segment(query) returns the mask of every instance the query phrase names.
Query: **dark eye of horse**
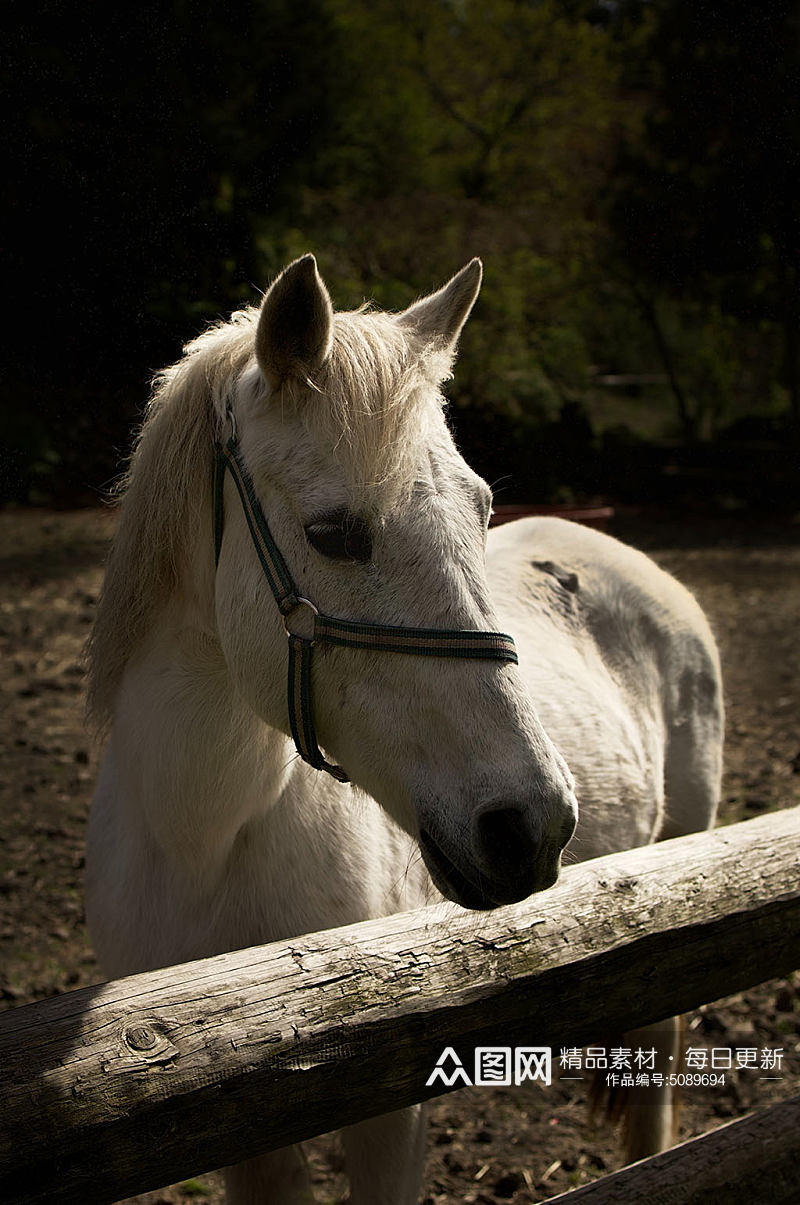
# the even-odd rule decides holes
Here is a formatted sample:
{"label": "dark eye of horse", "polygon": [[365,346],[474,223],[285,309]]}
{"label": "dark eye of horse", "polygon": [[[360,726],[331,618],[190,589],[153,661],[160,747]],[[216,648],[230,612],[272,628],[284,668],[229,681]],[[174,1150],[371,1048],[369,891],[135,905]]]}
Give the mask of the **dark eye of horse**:
{"label": "dark eye of horse", "polygon": [[305,529],[306,538],[315,551],[328,558],[339,560],[348,560],[365,563],[371,559],[372,551],[372,542],[369,528],[364,521],[350,514],[337,514],[323,517],[309,524]]}

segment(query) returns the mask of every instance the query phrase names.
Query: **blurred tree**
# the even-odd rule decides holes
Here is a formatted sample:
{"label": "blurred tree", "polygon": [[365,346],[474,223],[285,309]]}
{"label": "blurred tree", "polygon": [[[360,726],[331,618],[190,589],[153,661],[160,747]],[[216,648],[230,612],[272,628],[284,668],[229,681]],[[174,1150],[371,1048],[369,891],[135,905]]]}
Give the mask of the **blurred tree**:
{"label": "blurred tree", "polygon": [[644,57],[629,58],[628,82],[635,80],[649,110],[644,136],[627,142],[621,162],[621,185],[617,193],[614,222],[633,292],[672,380],[686,435],[696,436],[698,415],[683,391],[658,296],[705,304],[706,314],[734,315],[753,333],[761,323],[773,324],[782,332],[782,383],[788,396],[796,434],[800,434],[800,217],[796,201],[800,187],[800,14],[792,0],[766,0],[758,5],[729,5],[716,0],[652,0]]}
{"label": "blurred tree", "polygon": [[8,259],[15,296],[16,330],[6,345],[4,411],[29,407],[54,447],[82,463],[62,464],[62,472],[94,476],[94,452],[109,461],[109,443],[125,448],[129,425],[153,370],[177,355],[181,342],[210,319],[250,297],[260,269],[252,238],[251,215],[285,208],[305,162],[325,138],[327,112],[321,65],[329,52],[328,26],[319,0],[297,6],[286,0],[253,3],[237,0],[221,8],[205,0],[143,1],[123,13],[95,0],[20,5],[12,2],[4,13],[10,30],[2,72],[19,120],[11,131]]}
{"label": "blurred tree", "polygon": [[[480,450],[489,477],[514,476],[519,495],[594,489],[600,479],[592,463],[603,445],[588,421],[599,410],[592,380],[604,374],[652,374],[659,358],[672,384],[684,437],[711,431],[752,406],[798,405],[797,116],[798,31],[787,0],[733,8],[703,0],[312,0],[237,0],[221,9],[206,0],[146,0],[123,16],[96,0],[43,0],[35,7],[7,0],[2,79],[18,120],[7,129],[7,258],[14,317],[8,327],[0,389],[0,449],[12,471],[1,492],[23,496],[34,486],[103,482],[118,462],[152,370],[177,356],[181,341],[254,294],[292,256],[314,249],[339,305],[360,304],[365,294],[394,309],[438,284],[474,253],[486,261],[486,282],[452,388],[455,424]],[[664,392],[641,399],[662,413]]]}
{"label": "blurred tree", "polygon": [[[455,402],[501,414],[552,419],[563,403],[585,388],[589,354],[580,333],[579,313],[586,302],[582,273],[594,253],[600,209],[597,201],[613,158],[616,124],[625,117],[617,101],[616,68],[606,35],[585,17],[592,6],[545,0],[537,2],[457,0],[328,0],[328,11],[340,32],[339,78],[345,81],[329,142],[318,157],[295,221],[293,252],[310,243],[320,247],[323,263],[347,300],[357,303],[378,280],[377,301],[397,308],[444,279],[470,255],[482,254],[488,269],[478,315],[464,344],[454,395]],[[264,235],[271,246],[273,223],[267,221]]]}

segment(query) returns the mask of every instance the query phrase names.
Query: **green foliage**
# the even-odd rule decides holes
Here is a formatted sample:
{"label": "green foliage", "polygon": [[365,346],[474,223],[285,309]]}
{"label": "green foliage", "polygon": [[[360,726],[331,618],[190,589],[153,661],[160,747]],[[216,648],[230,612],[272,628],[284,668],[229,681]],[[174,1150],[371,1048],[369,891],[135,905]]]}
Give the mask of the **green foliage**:
{"label": "green foliage", "polygon": [[522,4],[504,0],[489,5],[471,0],[328,0],[327,13],[338,35],[339,107],[331,137],[316,162],[289,237],[279,218],[263,222],[259,245],[295,252],[315,247],[338,300],[357,305],[365,295],[396,309],[443,280],[474,253],[484,257],[487,277],[477,316],[465,341],[452,396],[457,405],[487,408],[514,417],[554,418],[564,400],[584,389],[590,356],[581,333],[581,275],[591,257],[596,228],[595,201],[613,154],[614,125],[623,118],[616,88],[618,69],[608,38],[583,19],[567,17],[559,3]]}
{"label": "green foliage", "polygon": [[[485,285],[450,389],[454,423],[468,453],[493,476],[512,476],[515,492],[539,498],[615,487],[597,466],[654,439],[708,440],[754,416],[771,431],[800,429],[800,237],[796,205],[800,131],[792,102],[800,75],[799,27],[787,0],[731,8],[709,0],[622,0],[614,6],[582,0],[239,0],[229,5],[142,2],[124,23],[98,0],[21,9],[6,61],[19,109],[8,189],[14,220],[25,213],[31,234],[9,239],[20,325],[7,339],[0,416],[4,421],[5,495],[97,485],[110,479],[145,394],[147,377],[208,321],[251,299],[289,259],[313,249],[339,306],[357,306],[366,298],[399,310],[478,253],[486,265]],[[46,337],[28,315],[46,298]],[[646,383],[623,388],[598,383],[622,378]]]}

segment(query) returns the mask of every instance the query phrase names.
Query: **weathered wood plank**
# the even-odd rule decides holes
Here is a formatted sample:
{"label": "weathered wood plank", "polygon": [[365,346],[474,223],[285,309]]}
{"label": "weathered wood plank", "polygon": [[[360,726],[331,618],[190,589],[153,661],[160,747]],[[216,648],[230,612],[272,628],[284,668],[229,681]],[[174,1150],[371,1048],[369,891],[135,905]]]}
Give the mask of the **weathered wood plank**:
{"label": "weathered wood plank", "polygon": [[733,1121],[660,1154],[639,1162],[582,1187],[549,1199],[548,1205],[629,1205],[633,1202],[646,1202],[650,1205],[740,1205],[744,1202],[767,1202],[771,1205],[796,1205],[800,1198],[800,1098],[796,1097]]}
{"label": "weathered wood plank", "polygon": [[109,1202],[419,1100],[426,1095],[425,1082],[444,1046],[453,1044],[467,1061],[474,1044],[581,1045],[789,972],[800,963],[800,808],[569,868],[555,888],[522,904],[479,915],[445,905],[124,979],[18,1009],[0,1017],[0,1199],[6,1202]]}

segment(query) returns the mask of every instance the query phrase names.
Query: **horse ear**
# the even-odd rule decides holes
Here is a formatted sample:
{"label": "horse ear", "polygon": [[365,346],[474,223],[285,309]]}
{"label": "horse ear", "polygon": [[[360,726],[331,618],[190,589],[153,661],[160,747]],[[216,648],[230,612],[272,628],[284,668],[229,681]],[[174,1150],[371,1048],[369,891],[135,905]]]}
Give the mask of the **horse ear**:
{"label": "horse ear", "polygon": [[291,263],[277,278],[267,292],[262,303],[255,341],[256,356],[263,373],[273,388],[277,388],[288,379],[306,380],[325,362],[331,350],[333,310],[329,294],[319,274],[314,256],[308,254]]}
{"label": "horse ear", "polygon": [[453,348],[471,311],[480,289],[482,278],[482,264],[480,258],[474,258],[440,290],[418,301],[396,317],[400,324],[412,327],[427,340],[437,340],[448,350]]}

